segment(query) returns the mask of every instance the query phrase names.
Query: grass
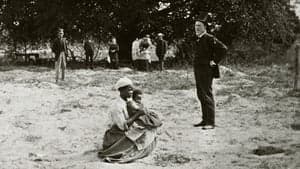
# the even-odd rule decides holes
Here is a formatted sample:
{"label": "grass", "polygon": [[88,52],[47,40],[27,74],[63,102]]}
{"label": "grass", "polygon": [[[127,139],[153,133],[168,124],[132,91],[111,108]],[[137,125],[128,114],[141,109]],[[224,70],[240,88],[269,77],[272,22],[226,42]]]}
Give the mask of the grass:
{"label": "grass", "polygon": [[177,71],[164,71],[162,72],[154,72],[147,74],[139,84],[137,84],[137,87],[144,89],[146,89],[145,92],[151,93],[162,90],[186,90],[190,89],[195,88],[195,83],[194,78],[191,74],[191,72]]}

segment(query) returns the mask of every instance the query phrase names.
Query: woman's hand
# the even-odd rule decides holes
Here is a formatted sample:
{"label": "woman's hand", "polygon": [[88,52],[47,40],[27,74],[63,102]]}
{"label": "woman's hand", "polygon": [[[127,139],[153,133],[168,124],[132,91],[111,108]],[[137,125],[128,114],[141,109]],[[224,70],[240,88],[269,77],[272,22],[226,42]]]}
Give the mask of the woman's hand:
{"label": "woman's hand", "polygon": [[138,110],[139,108],[139,106],[131,99],[127,99],[127,103],[126,101],[127,105],[128,106],[129,106],[135,110]]}
{"label": "woman's hand", "polygon": [[137,110],[138,117],[139,116],[145,115],[145,111],[141,109],[139,110]]}
{"label": "woman's hand", "polygon": [[124,125],[124,130],[127,131],[128,131],[129,128],[127,124],[125,122]]}

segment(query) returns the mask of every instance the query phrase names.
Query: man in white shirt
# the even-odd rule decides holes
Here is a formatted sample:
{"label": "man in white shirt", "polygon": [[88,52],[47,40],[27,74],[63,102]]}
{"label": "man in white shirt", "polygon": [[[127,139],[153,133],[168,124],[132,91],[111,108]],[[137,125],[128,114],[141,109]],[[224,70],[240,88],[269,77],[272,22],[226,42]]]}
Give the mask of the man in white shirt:
{"label": "man in white shirt", "polygon": [[139,46],[140,40],[137,38],[133,41],[132,46],[132,56],[133,66],[136,67],[136,61],[139,57],[140,53]]}

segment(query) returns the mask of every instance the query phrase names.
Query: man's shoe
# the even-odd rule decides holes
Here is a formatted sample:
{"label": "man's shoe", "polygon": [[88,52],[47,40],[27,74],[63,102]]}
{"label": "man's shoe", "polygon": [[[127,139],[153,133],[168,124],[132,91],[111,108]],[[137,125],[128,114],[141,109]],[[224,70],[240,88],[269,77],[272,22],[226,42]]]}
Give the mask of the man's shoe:
{"label": "man's shoe", "polygon": [[206,125],[207,124],[203,121],[197,124],[194,124],[194,127],[201,127],[202,125],[202,127]]}

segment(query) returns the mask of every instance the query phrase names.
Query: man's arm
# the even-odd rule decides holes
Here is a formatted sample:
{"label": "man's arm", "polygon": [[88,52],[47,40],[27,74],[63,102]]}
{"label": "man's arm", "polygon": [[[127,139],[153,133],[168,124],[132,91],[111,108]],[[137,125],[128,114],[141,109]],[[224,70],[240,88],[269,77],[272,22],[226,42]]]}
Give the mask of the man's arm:
{"label": "man's arm", "polygon": [[51,50],[54,55],[55,62],[58,58],[58,54],[57,56],[58,51],[57,46],[57,41],[55,40],[54,39],[51,43]]}
{"label": "man's arm", "polygon": [[65,53],[66,57],[68,57],[68,43],[66,39],[64,39]]}
{"label": "man's arm", "polygon": [[56,41],[54,39],[51,43],[51,51],[54,53],[56,53]]}
{"label": "man's arm", "polygon": [[226,54],[228,49],[226,45],[216,38],[214,36],[213,41],[213,58],[212,58],[215,63],[217,64],[224,58]]}
{"label": "man's arm", "polygon": [[164,55],[167,51],[168,44],[167,46],[167,41],[164,41],[164,53],[163,53]]}

